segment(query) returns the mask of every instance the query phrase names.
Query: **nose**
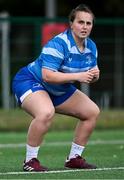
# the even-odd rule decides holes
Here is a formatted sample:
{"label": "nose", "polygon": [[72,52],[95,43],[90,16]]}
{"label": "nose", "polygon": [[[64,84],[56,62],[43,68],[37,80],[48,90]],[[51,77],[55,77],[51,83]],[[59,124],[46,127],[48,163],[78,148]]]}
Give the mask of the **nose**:
{"label": "nose", "polygon": [[83,26],[83,28],[86,29],[87,27],[87,25],[84,21]]}

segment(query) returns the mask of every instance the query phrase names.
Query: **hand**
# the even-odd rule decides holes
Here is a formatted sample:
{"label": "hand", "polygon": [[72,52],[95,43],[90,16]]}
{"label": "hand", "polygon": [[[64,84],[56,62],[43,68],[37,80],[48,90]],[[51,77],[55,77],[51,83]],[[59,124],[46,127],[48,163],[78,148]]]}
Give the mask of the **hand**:
{"label": "hand", "polygon": [[94,74],[94,75],[93,81],[91,82],[94,82],[98,80],[99,79],[100,71],[98,68],[99,67],[96,67],[91,69],[88,71]]}
{"label": "hand", "polygon": [[78,80],[79,82],[88,83],[88,84],[91,83],[94,77],[94,73],[93,73],[89,71],[85,71],[87,72],[82,72],[78,73]]}

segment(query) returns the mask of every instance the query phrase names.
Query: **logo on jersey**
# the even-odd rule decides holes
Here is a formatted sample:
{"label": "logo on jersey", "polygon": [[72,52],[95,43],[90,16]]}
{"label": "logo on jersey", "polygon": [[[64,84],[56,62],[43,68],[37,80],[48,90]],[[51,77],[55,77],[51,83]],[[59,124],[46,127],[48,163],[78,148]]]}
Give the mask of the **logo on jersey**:
{"label": "logo on jersey", "polygon": [[33,83],[33,88],[42,87],[44,87],[39,83],[35,83],[34,85]]}
{"label": "logo on jersey", "polygon": [[86,58],[86,64],[90,65],[92,62],[92,60],[91,55],[87,55]]}
{"label": "logo on jersey", "polygon": [[68,60],[70,63],[72,60],[71,56]]}

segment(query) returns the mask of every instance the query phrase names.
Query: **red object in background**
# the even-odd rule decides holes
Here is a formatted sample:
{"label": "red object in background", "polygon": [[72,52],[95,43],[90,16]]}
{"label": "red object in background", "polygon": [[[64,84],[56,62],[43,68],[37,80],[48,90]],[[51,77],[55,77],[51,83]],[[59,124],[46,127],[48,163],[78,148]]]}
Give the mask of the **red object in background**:
{"label": "red object in background", "polygon": [[46,23],[48,24],[44,24],[42,27],[41,34],[42,32],[41,36],[42,34],[41,38],[42,36],[41,44],[42,46],[48,42],[48,40],[49,40],[56,35],[62,32],[67,28],[68,28],[68,24],[64,23]]}

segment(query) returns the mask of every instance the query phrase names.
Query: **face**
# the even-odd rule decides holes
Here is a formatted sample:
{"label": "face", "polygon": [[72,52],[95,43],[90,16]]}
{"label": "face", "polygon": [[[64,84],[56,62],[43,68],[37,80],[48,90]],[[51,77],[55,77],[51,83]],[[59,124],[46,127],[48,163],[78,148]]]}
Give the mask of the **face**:
{"label": "face", "polygon": [[93,18],[92,14],[90,14],[86,12],[82,11],[78,11],[76,14],[76,16],[73,22],[70,24],[74,38],[75,40],[79,41],[84,39],[90,35],[93,25]]}

